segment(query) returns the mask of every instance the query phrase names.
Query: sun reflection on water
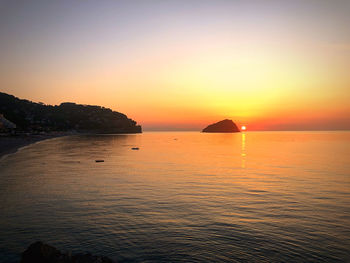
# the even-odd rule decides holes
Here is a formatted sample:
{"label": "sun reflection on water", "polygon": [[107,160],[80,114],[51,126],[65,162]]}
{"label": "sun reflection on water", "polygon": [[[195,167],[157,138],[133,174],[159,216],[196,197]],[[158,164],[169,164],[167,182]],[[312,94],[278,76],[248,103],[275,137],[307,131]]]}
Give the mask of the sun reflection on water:
{"label": "sun reflection on water", "polygon": [[243,133],[241,135],[241,150],[242,162],[241,167],[244,168],[245,168],[245,160],[246,154],[245,150],[246,146],[246,135],[247,134]]}

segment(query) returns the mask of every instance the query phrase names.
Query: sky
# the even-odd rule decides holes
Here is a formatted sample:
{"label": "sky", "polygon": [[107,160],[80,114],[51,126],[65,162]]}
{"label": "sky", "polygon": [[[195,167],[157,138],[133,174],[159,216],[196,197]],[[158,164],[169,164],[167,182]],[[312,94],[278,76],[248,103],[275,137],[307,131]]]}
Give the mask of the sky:
{"label": "sky", "polygon": [[228,118],[240,125],[246,125],[248,130],[335,130],[350,129],[350,1],[296,0],[285,1],[263,0],[250,1],[242,0],[213,1],[199,0],[158,0],[126,1],[108,0],[34,1],[0,0],[0,91],[37,102],[56,105],[62,102],[71,102],[104,106],[126,114],[143,126],[143,130],[198,130],[213,122]]}

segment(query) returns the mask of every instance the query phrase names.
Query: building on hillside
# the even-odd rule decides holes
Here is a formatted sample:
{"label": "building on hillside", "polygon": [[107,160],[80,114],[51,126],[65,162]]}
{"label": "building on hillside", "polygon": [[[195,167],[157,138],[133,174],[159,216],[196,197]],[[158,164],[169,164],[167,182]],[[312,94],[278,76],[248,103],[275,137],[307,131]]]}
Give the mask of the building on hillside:
{"label": "building on hillside", "polygon": [[16,124],[15,124],[8,120],[2,115],[4,114],[0,114],[0,132],[9,132],[14,130],[15,128],[16,130]]}

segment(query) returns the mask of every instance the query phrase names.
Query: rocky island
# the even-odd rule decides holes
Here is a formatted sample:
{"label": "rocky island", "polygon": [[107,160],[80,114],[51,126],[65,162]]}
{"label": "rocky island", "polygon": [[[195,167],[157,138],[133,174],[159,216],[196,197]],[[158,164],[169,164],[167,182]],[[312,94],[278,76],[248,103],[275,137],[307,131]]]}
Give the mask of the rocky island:
{"label": "rocky island", "polygon": [[209,133],[229,133],[240,132],[240,131],[236,124],[231,120],[226,119],[210,125],[203,129],[202,132]]}

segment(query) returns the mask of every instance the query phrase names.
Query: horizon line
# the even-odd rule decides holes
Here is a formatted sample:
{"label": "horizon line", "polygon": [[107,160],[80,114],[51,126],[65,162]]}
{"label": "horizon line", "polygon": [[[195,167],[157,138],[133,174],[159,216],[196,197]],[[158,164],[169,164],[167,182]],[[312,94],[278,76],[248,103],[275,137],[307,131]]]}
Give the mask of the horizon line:
{"label": "horizon line", "polygon": [[[350,129],[306,129],[304,130],[252,130],[240,131],[241,133],[252,132],[334,132],[339,131],[350,132]],[[202,130],[190,130],[172,129],[158,129],[155,130],[151,129],[143,129],[143,132],[202,132]],[[237,132],[232,132],[235,133]]]}

